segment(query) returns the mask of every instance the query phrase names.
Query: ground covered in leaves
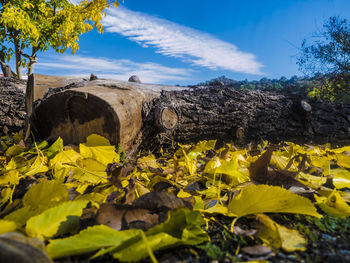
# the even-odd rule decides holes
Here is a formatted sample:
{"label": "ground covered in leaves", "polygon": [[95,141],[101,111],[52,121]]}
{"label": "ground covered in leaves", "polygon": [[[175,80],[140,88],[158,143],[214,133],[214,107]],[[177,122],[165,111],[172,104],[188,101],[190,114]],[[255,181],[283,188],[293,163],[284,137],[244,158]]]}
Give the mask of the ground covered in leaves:
{"label": "ground covered in leaves", "polygon": [[180,145],[168,152],[139,155],[135,161],[124,160],[125,156],[102,136],[92,135],[79,146],[69,145],[65,146],[60,138],[51,145],[46,141],[27,146],[19,135],[1,137],[0,160],[0,257],[3,262],[17,261],[22,262],[132,262],[136,261],[169,262],[183,261],[192,262],[255,262],[350,262],[350,206],[350,146],[334,149],[327,145],[322,146],[298,145],[288,142],[277,145],[270,145],[266,142],[243,149],[227,144],[221,147],[214,141],[202,141],[195,145]]}

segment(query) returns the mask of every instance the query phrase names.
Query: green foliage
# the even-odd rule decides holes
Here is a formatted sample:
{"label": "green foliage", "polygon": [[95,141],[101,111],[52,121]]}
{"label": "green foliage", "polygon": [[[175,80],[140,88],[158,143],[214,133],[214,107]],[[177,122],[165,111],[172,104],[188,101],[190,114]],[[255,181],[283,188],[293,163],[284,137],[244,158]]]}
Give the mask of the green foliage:
{"label": "green foliage", "polygon": [[182,245],[194,245],[208,241],[208,236],[205,231],[201,228],[205,223],[203,219],[198,212],[191,211],[188,209],[179,209],[169,214],[169,217],[167,221],[145,232],[137,229],[121,231],[117,231],[102,225],[89,228],[81,232],[75,236],[51,241],[47,248],[47,252],[51,257],[56,258],[96,251],[99,250],[95,257],[100,256],[106,253],[112,253],[113,257],[125,262],[134,262],[142,259],[148,256],[150,251]]}
{"label": "green foliage", "polygon": [[327,78],[323,79],[319,85],[313,87],[311,91],[309,92],[308,96],[319,99],[324,100],[338,101],[341,102],[346,103],[350,103],[350,76],[348,77],[343,77],[336,75],[334,76],[330,76],[330,78]]}
{"label": "green foliage", "polygon": [[335,100],[350,103],[350,37],[350,21],[346,19],[342,19],[338,17],[331,17],[323,24],[323,30],[313,35],[312,42],[308,40],[304,40],[301,47],[297,62],[300,68],[307,73],[316,74],[321,73],[325,75],[321,80],[321,84],[314,87],[310,94],[313,97],[321,99]]}

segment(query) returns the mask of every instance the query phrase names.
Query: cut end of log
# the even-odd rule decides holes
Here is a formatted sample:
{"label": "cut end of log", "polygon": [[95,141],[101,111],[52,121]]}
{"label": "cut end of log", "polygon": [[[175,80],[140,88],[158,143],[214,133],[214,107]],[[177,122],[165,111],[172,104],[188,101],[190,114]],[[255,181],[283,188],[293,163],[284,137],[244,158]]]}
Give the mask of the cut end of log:
{"label": "cut end of log", "polygon": [[301,103],[301,108],[306,112],[308,113],[312,111],[312,108],[310,104],[304,100],[301,100],[300,105]]}
{"label": "cut end of log", "polygon": [[161,122],[163,127],[167,129],[174,129],[177,124],[179,119],[178,116],[177,112],[172,108],[165,108],[162,110],[161,117]]}
{"label": "cut end of log", "polygon": [[117,144],[119,143],[119,119],[111,107],[103,100],[91,94],[69,90],[64,92],[55,94],[46,99],[37,107],[34,122],[36,127],[40,132],[42,137],[50,139],[54,139],[60,136],[68,144],[77,144],[85,141],[86,137],[94,133],[108,138],[112,143]]}

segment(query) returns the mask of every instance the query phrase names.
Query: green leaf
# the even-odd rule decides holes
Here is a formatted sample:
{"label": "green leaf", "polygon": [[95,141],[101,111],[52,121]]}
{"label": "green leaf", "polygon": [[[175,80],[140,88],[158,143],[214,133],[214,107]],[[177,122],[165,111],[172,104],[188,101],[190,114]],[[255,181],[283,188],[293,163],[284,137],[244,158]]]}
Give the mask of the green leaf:
{"label": "green leaf", "polygon": [[267,213],[289,213],[302,214],[314,216],[319,218],[323,216],[317,213],[316,209],[310,200],[292,193],[289,191],[281,187],[264,185],[251,185],[242,189],[239,195],[234,198],[228,205],[228,211],[239,217],[252,214]]}
{"label": "green leaf", "polygon": [[210,240],[207,234],[201,227],[206,224],[199,212],[192,211],[186,208],[182,208],[175,211],[170,212],[168,220],[161,224],[152,228],[146,232],[147,244],[142,237],[142,230],[136,229],[121,231],[117,231],[106,226],[95,226],[82,231],[78,234],[68,238],[52,240],[46,249],[47,253],[53,258],[63,257],[95,251],[101,249],[94,257],[100,256],[107,253],[113,253],[114,257],[122,261],[137,261],[149,256],[149,249],[154,250],[182,245],[194,245]]}
{"label": "green leaf", "polygon": [[[118,259],[121,261],[137,261],[147,257],[149,254],[148,247],[153,251],[183,245],[196,245],[210,240],[209,239],[208,235],[202,228],[206,223],[199,212],[193,211],[186,208],[181,208],[169,213],[169,218],[164,222],[152,228],[146,232],[147,244],[140,236],[139,240],[123,244],[114,250],[113,257]],[[134,251],[136,253],[130,253],[130,251]]]}
{"label": "green leaf", "polygon": [[80,200],[76,201],[71,201],[65,202],[55,207],[50,208],[39,215],[33,217],[28,220],[26,226],[26,232],[28,236],[34,237],[38,237],[42,239],[53,237],[53,236],[68,233],[78,228],[79,226],[79,218],[89,201],[85,200]]}
{"label": "green leaf", "polygon": [[67,238],[51,240],[46,249],[49,256],[55,259],[58,258],[82,254],[95,251],[101,249],[101,248],[116,247],[120,245],[126,241],[134,238],[141,235],[141,230],[137,229],[133,229],[122,231],[117,231],[111,228],[104,225],[100,225],[96,226],[90,227],[82,231],[78,234]]}

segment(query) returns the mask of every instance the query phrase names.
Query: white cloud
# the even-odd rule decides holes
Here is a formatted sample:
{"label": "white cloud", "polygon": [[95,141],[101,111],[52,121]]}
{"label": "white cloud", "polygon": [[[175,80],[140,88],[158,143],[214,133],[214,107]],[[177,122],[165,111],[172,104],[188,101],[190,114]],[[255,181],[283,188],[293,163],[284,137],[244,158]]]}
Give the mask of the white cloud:
{"label": "white cloud", "polygon": [[151,46],[156,48],[158,53],[165,55],[181,58],[196,65],[214,69],[218,68],[231,71],[252,74],[261,74],[262,65],[258,62],[253,54],[242,52],[234,45],[220,40],[210,35],[166,20],[129,10],[123,7],[109,9],[107,15],[103,20],[103,24],[106,32],[118,33],[129,38],[144,47]]}
{"label": "white cloud", "polygon": [[144,63],[138,63],[125,59],[96,58],[78,55],[53,55],[46,59],[44,57],[38,61],[37,67],[39,72],[44,70],[46,71],[59,70],[61,75],[67,72],[68,75],[73,76],[79,76],[88,77],[92,72],[101,78],[116,79],[127,81],[130,76],[137,75],[143,83],[160,83],[181,81],[190,79],[190,76],[193,71],[182,68],[176,68],[168,67],[155,63],[148,62]]}

